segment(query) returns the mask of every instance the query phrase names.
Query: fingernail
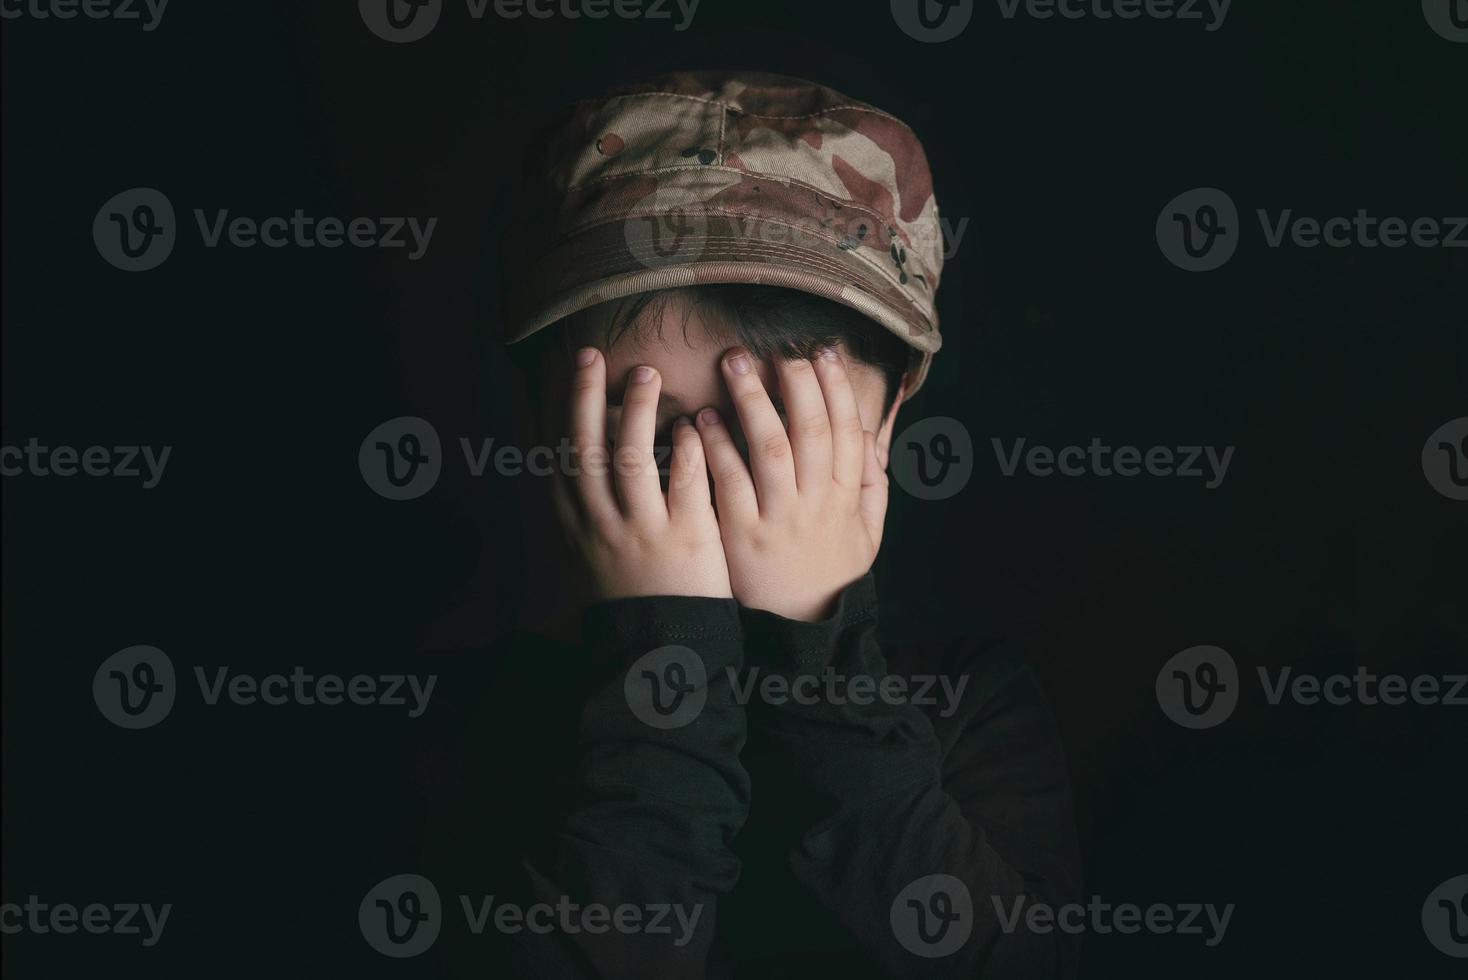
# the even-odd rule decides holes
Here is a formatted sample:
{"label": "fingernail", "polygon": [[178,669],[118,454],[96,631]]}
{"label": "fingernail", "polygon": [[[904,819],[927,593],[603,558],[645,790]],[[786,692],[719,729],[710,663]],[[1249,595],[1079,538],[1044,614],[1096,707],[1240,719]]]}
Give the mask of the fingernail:
{"label": "fingernail", "polygon": [[731,369],[735,374],[742,375],[749,373],[751,366],[748,357],[742,352],[732,356],[728,359],[728,363]]}
{"label": "fingernail", "polygon": [[713,425],[718,423],[719,419],[718,413],[712,408],[705,408],[698,413],[698,421],[705,425]]}
{"label": "fingernail", "polygon": [[674,428],[676,428],[693,425],[690,419],[685,416],[679,416],[674,423]]}
{"label": "fingernail", "polygon": [[634,369],[632,380],[636,383],[646,383],[654,379],[656,373],[654,369],[648,366],[641,366]]}
{"label": "fingernail", "polygon": [[819,350],[817,356],[821,359],[829,361],[834,361],[837,357],[837,350],[833,347],[824,347]]}
{"label": "fingernail", "polygon": [[597,353],[595,348],[589,347],[585,347],[578,350],[576,356],[576,365],[583,367],[588,366],[594,362]]}

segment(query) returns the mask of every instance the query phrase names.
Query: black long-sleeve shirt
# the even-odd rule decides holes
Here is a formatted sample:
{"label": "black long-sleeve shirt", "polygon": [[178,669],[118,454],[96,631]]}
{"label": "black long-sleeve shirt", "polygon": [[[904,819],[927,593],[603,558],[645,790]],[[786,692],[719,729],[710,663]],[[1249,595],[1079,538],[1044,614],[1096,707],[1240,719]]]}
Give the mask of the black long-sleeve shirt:
{"label": "black long-sleeve shirt", "polygon": [[[1008,647],[969,641],[931,648],[877,641],[877,599],[872,575],[844,589],[836,612],[824,623],[797,622],[714,598],[660,597],[603,602],[586,610],[579,649],[526,638],[490,654],[487,699],[454,730],[460,748],[450,781],[434,783],[439,810],[428,858],[453,888],[521,906],[574,906],[566,921],[542,911],[537,932],[511,918],[508,932],[489,924],[477,937],[446,925],[443,954],[468,973],[508,958],[516,975],[543,977],[774,977],[833,973],[845,977],[1067,977],[1075,973],[1078,939],[1060,930],[1039,932],[1011,923],[1017,901],[1054,907],[1082,900],[1066,768],[1055,728],[1032,670]],[[578,911],[590,905],[637,910],[645,926],[665,907],[658,929],[590,930]],[[445,895],[446,916],[465,918]]]}

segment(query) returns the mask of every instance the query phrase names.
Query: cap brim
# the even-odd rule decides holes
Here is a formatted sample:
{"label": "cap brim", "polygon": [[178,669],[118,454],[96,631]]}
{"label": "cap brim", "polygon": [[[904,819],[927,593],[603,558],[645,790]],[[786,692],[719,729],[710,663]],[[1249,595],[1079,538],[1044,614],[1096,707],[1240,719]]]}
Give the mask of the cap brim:
{"label": "cap brim", "polygon": [[575,312],[609,301],[651,291],[706,284],[750,283],[783,287],[821,296],[867,315],[921,354],[917,363],[906,373],[906,397],[910,397],[924,382],[933,354],[942,346],[937,326],[888,275],[858,249],[762,218],[758,235],[750,235],[750,223],[722,214],[695,214],[690,228],[688,214],[675,216],[683,226],[675,236],[664,227],[667,215],[645,214],[595,225],[566,238],[525,273],[515,305],[506,310],[502,333],[507,343],[519,341]]}

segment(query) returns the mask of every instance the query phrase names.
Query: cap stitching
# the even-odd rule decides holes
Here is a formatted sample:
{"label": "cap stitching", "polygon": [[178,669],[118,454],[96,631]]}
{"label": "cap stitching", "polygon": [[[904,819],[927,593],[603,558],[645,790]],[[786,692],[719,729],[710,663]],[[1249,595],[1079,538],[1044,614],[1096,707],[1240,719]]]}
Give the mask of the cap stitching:
{"label": "cap stitching", "polygon": [[[852,255],[877,274],[917,309],[922,310],[922,305],[910,296],[902,284],[888,274],[884,265],[856,251],[851,251]],[[823,257],[808,249],[801,249],[781,243],[760,239],[763,244],[772,250],[788,249],[784,254],[816,256],[817,261],[827,263],[833,269],[844,269],[841,265]],[[583,250],[581,255],[584,260],[623,252],[623,245],[611,244]],[[718,241],[729,242],[731,250],[737,250],[750,240],[744,237],[710,236],[689,236],[688,241]],[[624,219],[610,218],[592,225],[583,226],[579,231],[583,232],[615,223]],[[812,236],[832,244],[837,241],[826,236],[811,232]],[[722,213],[751,217],[757,216],[742,212],[726,211]],[[928,292],[930,305],[935,298],[930,288]],[[548,261],[553,257],[548,254],[541,261]]]}
{"label": "cap stitching", "polygon": [[725,162],[726,154],[726,139],[728,112],[726,111],[719,114],[718,157],[721,164]]}
{"label": "cap stitching", "polygon": [[[659,212],[645,211],[627,213],[574,226],[566,231],[547,247],[548,252],[560,247],[568,240],[593,229],[617,222],[625,222],[628,218],[655,216]],[[705,208],[705,213],[721,215],[744,217],[765,221],[785,227],[803,231],[834,245],[839,243],[839,239],[761,214],[740,210],[724,208]],[[913,273],[924,278],[927,294],[932,296],[935,290],[925,281],[929,278],[938,276],[938,270],[929,268],[922,255],[913,254],[920,264],[923,272]],[[843,202],[842,206],[871,216],[884,226],[887,222],[884,217],[861,204]],[[887,275],[885,268],[878,263],[871,263],[865,256],[853,251],[859,257],[882,270],[883,275],[900,290],[904,285],[894,277]],[[816,193],[826,194],[818,189],[801,184]],[[877,249],[884,254],[885,250]]]}
{"label": "cap stitching", "polygon": [[[811,256],[814,264],[831,271],[849,277],[853,275],[843,266],[808,249],[800,249],[789,245],[761,240],[762,244],[769,252],[789,256]],[[690,236],[687,240],[691,242],[722,242],[730,253],[750,252],[761,252],[748,239],[704,236]],[[874,267],[881,278],[921,311],[922,306],[908,295],[901,284],[888,277],[878,264],[858,253],[857,258],[869,267]],[[584,250],[580,255],[582,262],[593,262],[605,256],[622,254],[625,250],[622,246],[613,245]]]}
{"label": "cap stitching", "polygon": [[[901,294],[914,306],[921,309],[920,304],[909,296],[901,283],[891,278],[881,264],[870,259],[866,256],[853,252],[854,256],[873,270],[896,291]],[[689,236],[688,241],[717,241],[730,243],[728,247],[732,251],[744,250],[749,243],[748,239],[704,236]],[[615,255],[625,251],[621,245],[609,245],[581,252],[582,261],[588,261],[606,255]],[[759,240],[772,251],[782,251],[781,254],[792,255],[817,255],[809,249],[802,250],[785,244]],[[844,269],[839,264],[823,258],[817,258],[818,262],[829,263],[829,269]],[[756,251],[751,246],[748,251]]]}
{"label": "cap stitching", "polygon": [[[767,242],[768,249],[754,248],[753,243],[732,239],[704,239],[704,241],[720,241],[725,249],[721,254],[757,254],[772,258],[808,258],[814,270],[859,284],[866,285],[865,281],[846,268],[810,252]],[[584,255],[582,268],[595,271],[603,267],[600,260],[625,253],[619,248],[607,248]]]}
{"label": "cap stitching", "polygon": [[[824,272],[834,276],[847,278],[853,283],[862,284],[862,280],[844,267],[809,250],[800,249],[780,243],[760,240],[770,252],[789,257],[794,256],[807,257]],[[915,310],[932,332],[936,331],[936,313],[930,315],[918,301],[908,294],[901,284],[889,276],[881,265],[856,252],[851,254],[881,278]],[[700,236],[689,241],[720,241],[728,243],[727,248],[731,254],[747,253],[752,254],[763,250],[754,248],[749,239],[737,238],[711,238],[707,236]],[[588,263],[594,259],[621,253],[624,249],[619,245],[609,245],[594,249],[589,249],[582,253],[583,262]],[[593,227],[614,223],[618,219],[609,219]],[[546,256],[542,261],[548,261],[551,256]],[[936,305],[930,300],[930,305]]]}

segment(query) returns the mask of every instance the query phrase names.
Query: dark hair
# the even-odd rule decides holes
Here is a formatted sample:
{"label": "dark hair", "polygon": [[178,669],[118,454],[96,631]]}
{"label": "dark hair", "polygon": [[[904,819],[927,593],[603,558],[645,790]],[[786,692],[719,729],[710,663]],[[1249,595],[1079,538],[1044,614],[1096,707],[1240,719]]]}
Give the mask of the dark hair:
{"label": "dark hair", "polygon": [[817,295],[778,286],[739,283],[690,286],[640,293],[577,313],[510,348],[533,362],[552,337],[566,338],[569,328],[606,319],[605,343],[608,347],[628,332],[638,333],[652,325],[661,332],[662,312],[670,301],[681,300],[685,309],[684,326],[687,330],[687,315],[695,309],[717,328],[722,328],[758,358],[811,358],[821,347],[841,344],[850,356],[881,371],[887,384],[883,412],[890,410],[901,380],[917,355],[902,339],[860,312]]}

